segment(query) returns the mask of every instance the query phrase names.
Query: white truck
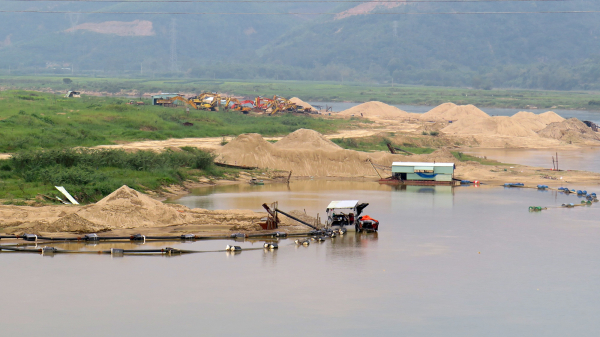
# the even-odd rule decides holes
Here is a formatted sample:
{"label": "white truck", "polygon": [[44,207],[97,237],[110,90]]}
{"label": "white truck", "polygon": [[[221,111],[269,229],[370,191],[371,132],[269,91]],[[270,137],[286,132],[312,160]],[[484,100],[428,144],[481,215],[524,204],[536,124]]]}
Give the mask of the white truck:
{"label": "white truck", "polygon": [[360,216],[364,208],[365,208],[370,204],[366,203],[361,203],[357,200],[342,200],[338,201],[331,201],[326,210],[327,216],[326,227],[333,229],[344,229],[347,231],[377,231],[378,229],[379,222],[367,216]]}

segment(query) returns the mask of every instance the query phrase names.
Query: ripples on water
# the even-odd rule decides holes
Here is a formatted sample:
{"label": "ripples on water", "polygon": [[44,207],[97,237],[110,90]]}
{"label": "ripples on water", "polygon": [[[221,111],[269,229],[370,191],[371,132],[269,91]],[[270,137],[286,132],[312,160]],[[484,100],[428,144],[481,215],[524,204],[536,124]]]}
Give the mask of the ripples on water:
{"label": "ripples on water", "polygon": [[[281,241],[278,252],[245,251],[238,255],[213,253],[166,257],[129,256],[118,258],[102,255],[57,255],[52,258],[31,254],[0,254],[3,270],[0,276],[4,304],[0,310],[0,324],[5,335],[45,334],[65,336],[87,334],[100,336],[113,335],[244,335],[392,336],[592,336],[599,330],[600,298],[597,286],[600,280],[599,222],[600,205],[570,209],[554,208],[538,213],[528,213],[528,205],[555,206],[565,202],[578,202],[579,198],[550,191],[493,187],[417,187],[395,188],[367,182],[321,181],[299,181],[288,185],[226,186],[196,191],[198,195],[181,198],[178,203],[211,208],[248,208],[259,210],[262,203],[278,200],[281,210],[304,209],[310,214],[323,213],[328,202],[337,199],[357,199],[371,203],[365,212],[382,222],[379,234],[350,235],[320,244],[297,248],[290,239]],[[228,241],[154,244],[142,248],[161,246],[202,250],[223,249]],[[261,247],[261,242],[240,242],[242,247]]]}

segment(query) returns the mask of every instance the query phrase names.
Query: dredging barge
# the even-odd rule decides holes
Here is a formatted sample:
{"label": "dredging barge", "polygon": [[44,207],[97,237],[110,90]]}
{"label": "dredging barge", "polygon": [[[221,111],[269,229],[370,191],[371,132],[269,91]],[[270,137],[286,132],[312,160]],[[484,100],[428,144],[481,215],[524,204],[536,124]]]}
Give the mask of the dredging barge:
{"label": "dredging barge", "polygon": [[455,163],[407,162],[393,162],[391,170],[392,172],[392,176],[378,180],[380,184],[399,185],[438,185],[455,186],[460,185],[460,180],[454,178],[453,173],[454,175]]}

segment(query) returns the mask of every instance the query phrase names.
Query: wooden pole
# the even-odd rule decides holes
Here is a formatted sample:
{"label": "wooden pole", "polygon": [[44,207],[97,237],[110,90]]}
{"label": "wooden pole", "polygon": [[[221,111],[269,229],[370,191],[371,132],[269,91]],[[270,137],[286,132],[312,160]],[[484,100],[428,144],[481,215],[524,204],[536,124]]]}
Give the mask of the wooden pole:
{"label": "wooden pole", "polygon": [[559,170],[558,161],[558,155],[556,151],[556,170],[558,171]]}

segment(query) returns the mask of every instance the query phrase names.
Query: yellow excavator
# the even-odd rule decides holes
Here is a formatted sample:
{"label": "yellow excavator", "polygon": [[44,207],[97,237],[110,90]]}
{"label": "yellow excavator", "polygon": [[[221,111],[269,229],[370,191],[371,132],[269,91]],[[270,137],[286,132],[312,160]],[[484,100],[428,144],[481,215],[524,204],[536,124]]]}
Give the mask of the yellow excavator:
{"label": "yellow excavator", "polygon": [[307,111],[310,109],[304,109],[304,107],[298,105],[283,97],[279,96],[274,96],[270,106],[272,110],[270,114],[272,115],[278,112],[289,112],[302,113]]}
{"label": "yellow excavator", "polygon": [[197,105],[192,101],[187,99],[180,95],[172,97],[163,99],[156,100],[155,104],[165,106],[174,106],[176,101],[180,101],[186,104],[187,104],[191,105],[194,109],[197,109]]}
{"label": "yellow excavator", "polygon": [[215,93],[202,93],[202,94],[190,98],[189,101],[195,104],[197,109],[203,110],[218,111],[221,99],[219,95]]}

